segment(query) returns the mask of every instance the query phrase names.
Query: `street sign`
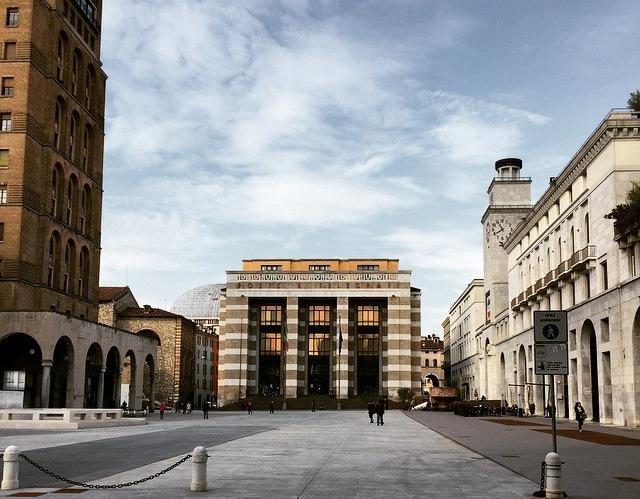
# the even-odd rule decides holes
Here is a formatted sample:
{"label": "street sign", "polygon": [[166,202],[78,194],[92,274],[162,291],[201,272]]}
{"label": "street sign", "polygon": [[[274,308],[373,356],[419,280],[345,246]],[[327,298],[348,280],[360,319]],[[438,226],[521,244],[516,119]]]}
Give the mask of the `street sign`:
{"label": "street sign", "polygon": [[568,351],[566,343],[536,343],[534,359],[536,375],[568,375]]}
{"label": "street sign", "polygon": [[566,343],[568,339],[567,322],[567,311],[534,311],[534,339],[535,343]]}

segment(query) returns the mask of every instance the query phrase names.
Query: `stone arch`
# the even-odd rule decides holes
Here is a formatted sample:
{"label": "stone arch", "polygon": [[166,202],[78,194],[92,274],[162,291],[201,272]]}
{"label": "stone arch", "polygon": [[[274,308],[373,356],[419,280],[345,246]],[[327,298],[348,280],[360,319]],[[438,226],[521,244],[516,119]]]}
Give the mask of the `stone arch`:
{"label": "stone arch", "polygon": [[74,367],[74,349],[70,338],[66,336],[62,336],[56,343],[53,354],[52,362],[50,388],[49,401],[49,406],[55,408],[71,407],[73,399]]}
{"label": "stone arch", "polygon": [[424,379],[428,380],[427,385],[429,387],[439,387],[440,385],[440,381],[437,375],[430,373]]}
{"label": "stone arch", "polygon": [[84,408],[98,408],[102,406],[102,394],[104,377],[103,364],[103,352],[100,344],[93,342],[87,351],[85,363],[85,375]]}
{"label": "stone arch", "polygon": [[[152,354],[148,353],[144,361],[142,387],[143,391],[143,400],[147,400],[148,408],[149,412],[153,412],[155,407],[156,397],[156,371],[155,360]],[[159,402],[166,402],[166,398],[160,398]]]}
{"label": "stone arch", "polygon": [[161,346],[161,340],[159,335],[154,331],[150,329],[142,329],[137,332],[137,335],[143,336],[149,338],[154,339],[158,342],[158,346]]}
{"label": "stone arch", "polygon": [[128,408],[132,409],[136,408],[136,392],[137,382],[136,378],[137,368],[137,362],[135,354],[132,350],[128,350],[125,355],[123,360],[120,386],[121,393],[120,400],[117,402],[120,404],[126,400]]}
{"label": "stone arch", "polygon": [[104,371],[103,407],[108,408],[115,408],[120,406],[120,386],[121,356],[117,346],[112,346],[109,350],[107,354]]}
{"label": "stone arch", "polygon": [[582,403],[588,413],[591,409],[591,419],[598,422],[600,418],[600,413],[598,371],[598,363],[597,342],[594,325],[588,318],[583,324],[580,336],[580,363],[582,398]]}
{"label": "stone arch", "polygon": [[527,380],[526,371],[527,367],[526,348],[521,344],[518,350],[517,369],[517,373],[516,382],[518,386],[516,391],[518,395],[518,401],[517,403],[519,407],[524,407],[527,402],[526,397],[526,393],[525,387]]}
{"label": "stone arch", "polygon": [[14,393],[10,395],[16,405],[27,408],[41,407],[43,360],[42,350],[36,339],[25,333],[11,333],[0,339],[0,377],[3,381],[3,389]]}

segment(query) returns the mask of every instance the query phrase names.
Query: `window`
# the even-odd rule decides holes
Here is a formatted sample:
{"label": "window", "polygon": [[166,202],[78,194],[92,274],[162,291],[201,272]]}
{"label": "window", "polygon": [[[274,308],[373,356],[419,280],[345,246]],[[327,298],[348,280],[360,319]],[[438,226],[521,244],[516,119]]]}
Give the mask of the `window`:
{"label": "window", "polygon": [[309,351],[309,355],[321,355],[325,356],[330,354],[330,333],[309,333],[309,340],[308,345]]}
{"label": "window", "polygon": [[11,113],[0,113],[0,131],[11,131],[12,127],[12,117]]}
{"label": "window", "polygon": [[75,96],[77,95],[77,75],[79,63],[79,59],[77,53],[74,52],[72,60],[72,68],[70,82],[70,90],[72,95]]}
{"label": "window", "polygon": [[88,167],[88,159],[90,143],[90,132],[88,127],[85,127],[83,134],[82,158],[82,167],[83,171],[86,171]]}
{"label": "window", "polygon": [[19,9],[15,7],[10,7],[12,8],[7,8],[6,15],[6,26],[10,27],[17,26],[19,21]]}
{"label": "window", "polygon": [[13,95],[13,91],[14,79],[13,77],[3,77],[2,79],[1,90],[1,95],[4,96],[9,96]]}
{"label": "window", "polygon": [[309,265],[309,271],[330,271],[331,269],[330,265]]}
{"label": "window", "polygon": [[4,242],[4,223],[2,222],[0,222],[0,242]]}
{"label": "window", "polygon": [[7,149],[0,149],[0,168],[8,168],[9,158],[9,150]]}
{"label": "window", "polygon": [[76,119],[73,115],[70,122],[69,136],[69,140],[68,151],[69,157],[73,162],[74,156],[75,135],[76,131]]}
{"label": "window", "polygon": [[378,355],[379,349],[379,335],[374,333],[368,334],[370,333],[364,334],[361,333],[357,335],[358,339],[358,355],[363,356],[373,356]]}
{"label": "window", "polygon": [[4,371],[2,389],[9,391],[25,391],[25,371]]}
{"label": "window", "polygon": [[278,305],[264,305],[260,307],[260,325],[281,325],[282,321],[282,306]]}
{"label": "window", "polygon": [[270,332],[261,333],[260,344],[260,355],[280,355],[282,348],[282,340],[281,333]]}
{"label": "window", "polygon": [[437,359],[433,359],[433,367],[437,367],[438,365]]}
{"label": "window", "polygon": [[609,289],[608,276],[607,262],[605,261],[605,262],[601,263],[601,269],[602,283],[603,291]]}
{"label": "window", "polygon": [[601,324],[600,338],[601,342],[608,342],[610,339],[610,334],[609,319],[608,317],[600,320],[600,326]]}
{"label": "window", "polygon": [[56,104],[54,120],[54,147],[58,150],[60,147],[60,124],[62,112],[62,106],[59,100]]}
{"label": "window", "polygon": [[5,42],[4,47],[4,59],[7,60],[15,59],[17,54],[17,46],[16,42]]}
{"label": "window", "polygon": [[309,326],[326,326],[330,325],[330,306],[320,305],[313,305],[309,307]]}
{"label": "window", "polygon": [[7,189],[6,185],[0,185],[0,205],[6,204],[7,202]]}
{"label": "window", "polygon": [[91,100],[90,99],[92,83],[92,76],[90,68],[88,67],[86,71],[85,86],[85,108],[90,109]]}
{"label": "window", "polygon": [[64,41],[62,37],[59,37],[58,40],[57,49],[56,72],[56,77],[59,81],[63,81],[63,76],[64,54]]}
{"label": "window", "polygon": [[379,269],[379,265],[358,265],[357,268],[358,271],[378,271]]}
{"label": "window", "polygon": [[282,271],[282,265],[262,265],[261,267],[261,271],[268,271],[266,272],[275,271]]}
{"label": "window", "polygon": [[362,306],[357,306],[357,325],[362,326],[376,326],[380,324],[379,311],[379,305],[366,305]]}
{"label": "window", "polygon": [[628,254],[629,256],[628,260],[629,272],[629,278],[636,277],[637,273],[636,264],[636,258],[634,248],[632,245],[628,250]]}

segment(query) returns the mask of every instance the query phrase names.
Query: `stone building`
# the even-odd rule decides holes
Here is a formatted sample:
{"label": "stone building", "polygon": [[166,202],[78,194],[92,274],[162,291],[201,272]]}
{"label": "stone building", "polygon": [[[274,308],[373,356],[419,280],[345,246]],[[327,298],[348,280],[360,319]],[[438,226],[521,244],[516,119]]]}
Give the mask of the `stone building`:
{"label": "stone building", "polygon": [[534,375],[533,312],[539,310],[566,310],[568,314],[569,340],[569,376],[555,376],[558,415],[572,418],[572,405],[580,399],[592,420],[617,425],[640,426],[640,297],[640,249],[638,223],[626,233],[616,233],[613,220],[604,218],[615,206],[623,202],[632,182],[640,180],[640,119],[637,113],[615,110],[606,116],[533,206],[528,206],[530,179],[521,177],[522,161],[515,159],[496,162],[499,177],[492,181],[489,190],[489,206],[482,219],[485,238],[485,307],[488,320],[478,334],[481,355],[478,359],[481,389],[491,398],[499,398],[503,392],[512,404],[525,405],[532,402],[538,407],[548,403],[550,377]]}
{"label": "stone building", "polygon": [[449,311],[450,345],[451,379],[450,385],[459,389],[460,398],[464,400],[479,397],[486,394],[480,386],[478,367],[478,358],[479,350],[476,336],[478,331],[485,323],[486,316],[484,283],[482,279],[475,279],[470,282],[462,293],[454,302]]}
{"label": "stone building", "polygon": [[291,398],[332,392],[343,398],[372,394],[397,398],[397,390],[402,387],[420,390],[420,290],[410,287],[410,271],[399,270],[397,260],[377,259],[373,260],[244,260],[241,271],[227,271],[227,285],[220,298],[220,355],[219,398],[223,405],[252,394],[278,393]]}
{"label": "stone building", "polygon": [[431,388],[436,387],[444,386],[446,382],[444,371],[444,343],[435,334],[421,337],[421,376],[422,392],[428,392]]}
{"label": "stone building", "polygon": [[[0,27],[0,102],[0,374],[2,383],[0,397],[4,405],[32,407],[115,407],[118,401],[123,357],[129,355],[139,360],[133,366],[135,378],[131,407],[141,407],[143,395],[143,365],[155,361],[156,340],[97,324],[102,194],[105,76],[100,63],[100,31],[101,3],[88,0],[16,0],[1,6],[4,22]],[[152,378],[146,384],[153,387]]]}
{"label": "stone building", "polygon": [[197,325],[183,316],[147,305],[140,308],[129,287],[101,287],[100,318],[108,324],[144,337],[155,338],[159,345],[154,368],[155,386],[155,398],[149,399],[160,402],[193,402],[194,398],[196,359],[196,335],[199,331]]}

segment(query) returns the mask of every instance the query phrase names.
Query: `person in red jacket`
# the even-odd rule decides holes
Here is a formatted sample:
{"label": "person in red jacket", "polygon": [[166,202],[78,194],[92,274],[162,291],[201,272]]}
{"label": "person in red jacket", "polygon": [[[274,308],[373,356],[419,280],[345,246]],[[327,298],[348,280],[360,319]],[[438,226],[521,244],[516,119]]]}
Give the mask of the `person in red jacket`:
{"label": "person in red jacket", "polygon": [[164,402],[162,402],[159,407],[160,419],[162,420],[164,416],[164,411],[165,413],[166,406]]}

